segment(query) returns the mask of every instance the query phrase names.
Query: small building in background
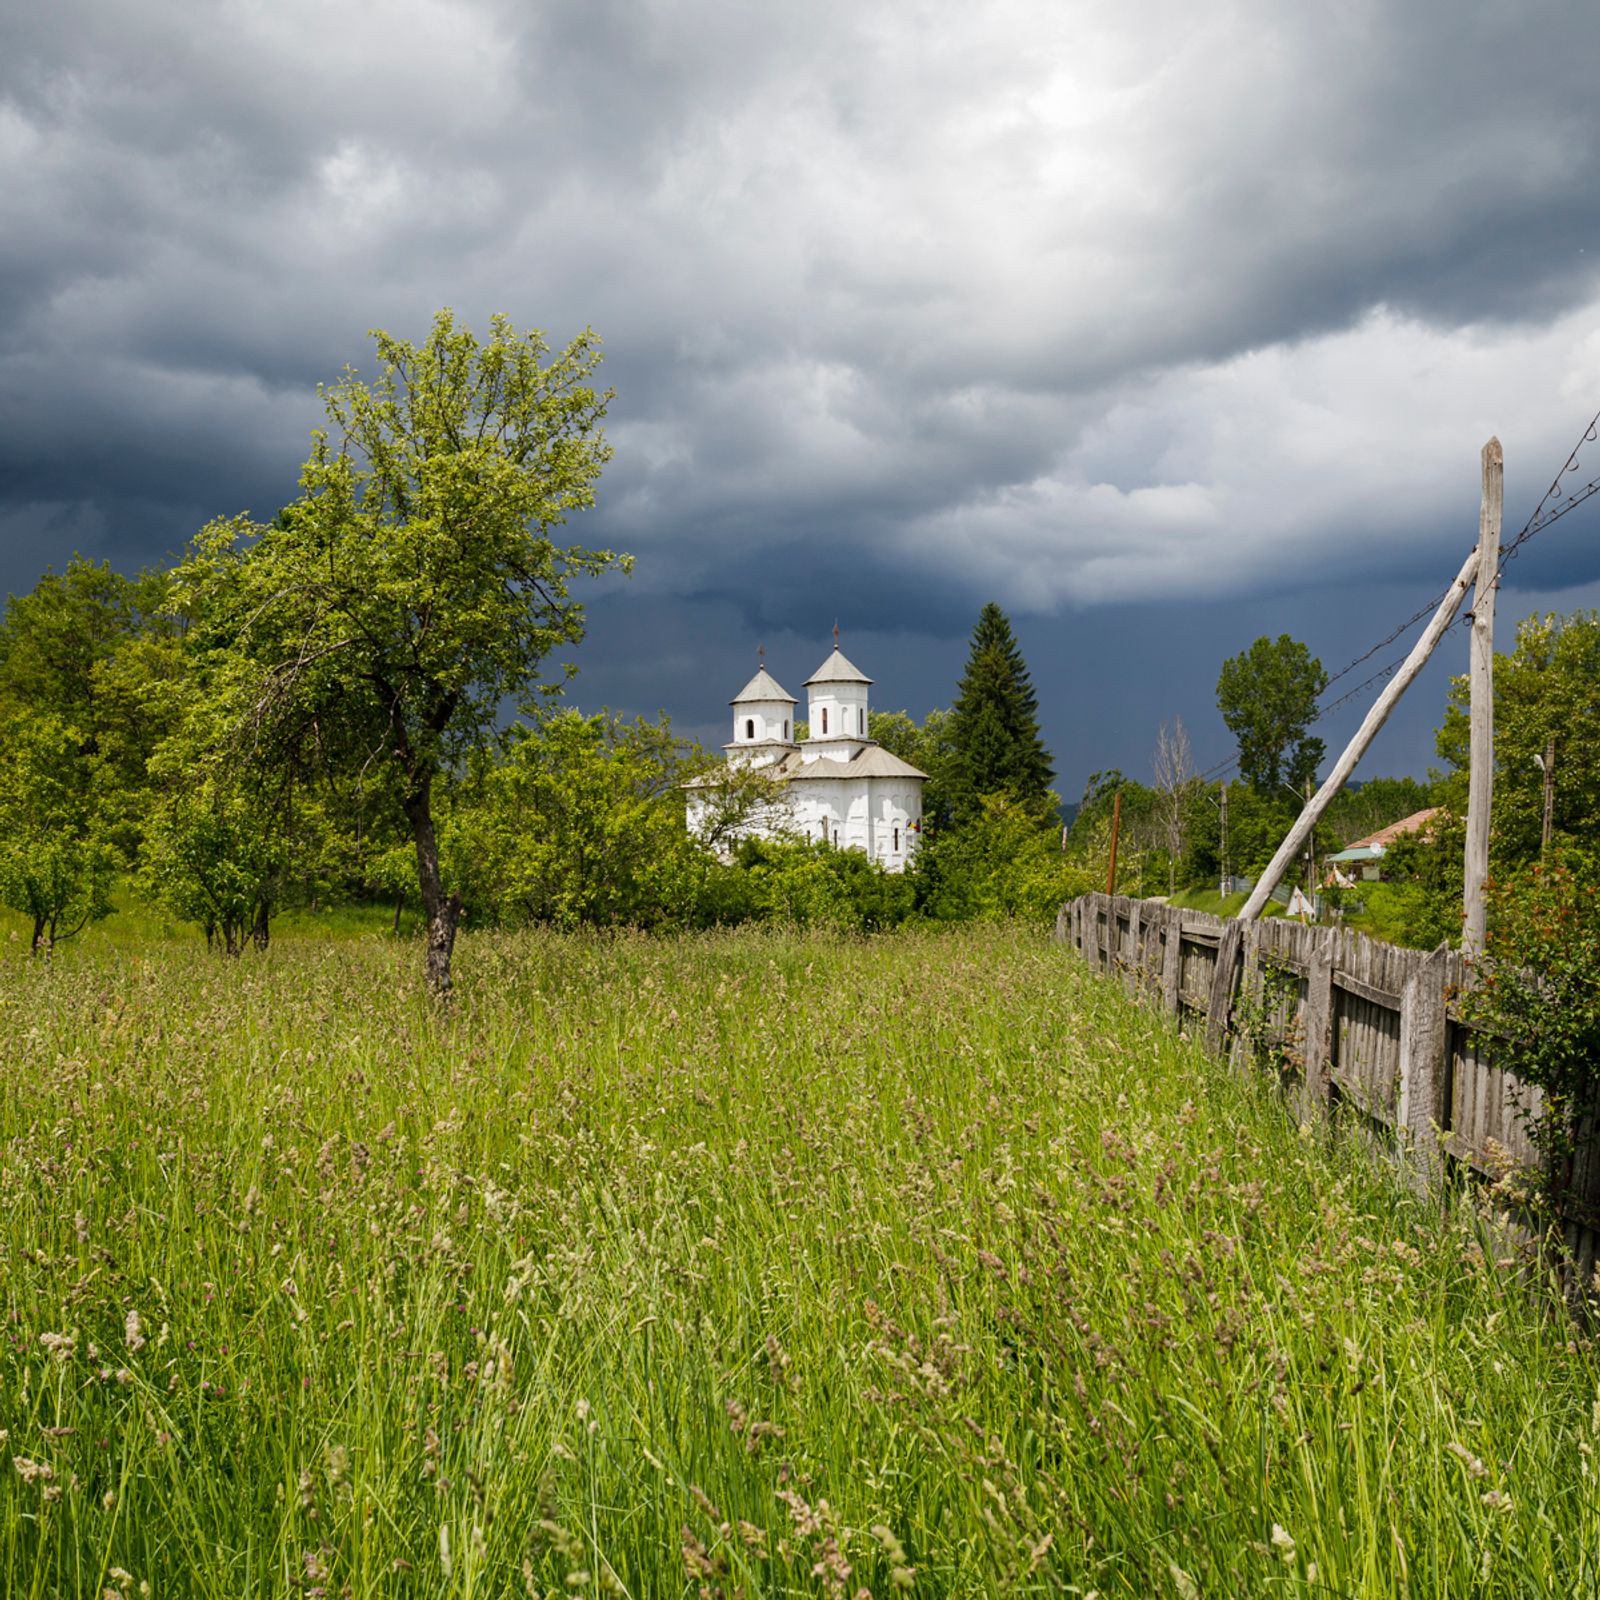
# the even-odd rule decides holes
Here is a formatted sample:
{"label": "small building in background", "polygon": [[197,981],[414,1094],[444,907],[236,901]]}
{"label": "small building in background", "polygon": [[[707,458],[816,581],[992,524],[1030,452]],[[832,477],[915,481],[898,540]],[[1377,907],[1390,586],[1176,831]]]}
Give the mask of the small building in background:
{"label": "small building in background", "polygon": [[[902,871],[916,851],[921,836],[923,788],[928,776],[868,738],[870,680],[841,653],[837,630],[831,653],[807,681],[807,737],[797,740],[793,712],[797,702],[767,671],[764,664],[733,700],[733,739],[724,747],[729,766],[762,768],[782,787],[777,810],[754,815],[736,830],[736,837],[795,838],[821,840],[842,849],[858,849],[889,871]],[[705,838],[723,781],[713,772],[688,784],[687,824],[691,832]]]}
{"label": "small building in background", "polygon": [[1353,887],[1356,883],[1380,881],[1381,864],[1389,845],[1400,837],[1425,831],[1442,808],[1435,807],[1422,810],[1352,843],[1339,852],[1326,858],[1328,874],[1324,882],[1342,887]]}

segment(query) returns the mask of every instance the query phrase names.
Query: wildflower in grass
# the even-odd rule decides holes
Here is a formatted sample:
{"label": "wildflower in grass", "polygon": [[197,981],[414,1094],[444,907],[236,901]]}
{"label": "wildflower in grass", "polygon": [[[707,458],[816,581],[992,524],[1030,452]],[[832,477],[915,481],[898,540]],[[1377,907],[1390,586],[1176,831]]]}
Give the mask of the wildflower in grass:
{"label": "wildflower in grass", "polygon": [[125,1342],[130,1352],[136,1354],[145,1347],[147,1341],[143,1335],[140,1315],[136,1309],[129,1309],[125,1319]]}
{"label": "wildflower in grass", "polygon": [[13,1456],[13,1465],[25,1484],[31,1485],[53,1479],[55,1472],[49,1463],[36,1461],[22,1456]]}
{"label": "wildflower in grass", "polygon": [[1482,1460],[1459,1442],[1451,1441],[1446,1445],[1446,1449],[1461,1461],[1471,1479],[1481,1479],[1488,1476],[1488,1469]]}
{"label": "wildflower in grass", "polygon": [[[57,1333],[53,1332],[44,1332],[39,1337],[39,1342],[49,1353],[52,1359],[59,1364],[65,1364],[73,1355],[76,1342],[76,1332]],[[93,1353],[91,1346],[91,1360]]]}
{"label": "wildflower in grass", "polygon": [[878,1541],[890,1566],[891,1585],[898,1589],[910,1589],[914,1587],[915,1573],[899,1540],[887,1525],[879,1523],[872,1526],[871,1532]]}

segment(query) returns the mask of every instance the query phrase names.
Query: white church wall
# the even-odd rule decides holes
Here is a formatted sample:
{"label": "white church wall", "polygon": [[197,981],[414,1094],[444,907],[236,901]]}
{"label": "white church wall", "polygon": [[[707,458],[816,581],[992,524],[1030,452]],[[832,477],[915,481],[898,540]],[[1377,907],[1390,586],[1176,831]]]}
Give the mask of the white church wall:
{"label": "white church wall", "polygon": [[845,738],[861,740],[867,737],[868,715],[868,689],[866,685],[844,683],[826,685],[808,689],[808,730],[811,738]]}
{"label": "white church wall", "polygon": [[784,702],[747,702],[735,707],[732,744],[739,745],[768,742],[790,742],[792,738],[792,707]]}

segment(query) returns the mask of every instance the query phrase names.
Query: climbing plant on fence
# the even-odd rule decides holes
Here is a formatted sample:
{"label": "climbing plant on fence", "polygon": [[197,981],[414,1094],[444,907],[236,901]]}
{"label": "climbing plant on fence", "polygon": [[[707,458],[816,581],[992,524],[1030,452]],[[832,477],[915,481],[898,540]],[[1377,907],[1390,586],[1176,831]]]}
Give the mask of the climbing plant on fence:
{"label": "climbing plant on fence", "polygon": [[1557,1193],[1567,1187],[1574,1161],[1591,1131],[1600,1083],[1600,902],[1594,860],[1571,848],[1554,850],[1545,860],[1490,884],[1488,933],[1475,984],[1461,995],[1462,1012],[1472,1025],[1495,1036],[1494,1062],[1520,1080],[1529,1137],[1545,1163],[1547,1179]]}

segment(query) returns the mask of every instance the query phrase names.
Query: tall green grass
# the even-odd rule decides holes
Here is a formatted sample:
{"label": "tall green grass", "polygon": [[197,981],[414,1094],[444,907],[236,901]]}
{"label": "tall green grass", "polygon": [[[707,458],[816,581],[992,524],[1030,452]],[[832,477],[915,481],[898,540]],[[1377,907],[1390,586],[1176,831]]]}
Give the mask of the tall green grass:
{"label": "tall green grass", "polygon": [[675,940],[476,936],[462,941],[458,1007],[441,1017],[420,997],[415,951],[397,940],[280,938],[263,958],[215,962],[192,943],[91,939],[49,964],[0,959],[0,1258],[6,1319],[0,1366],[0,1591],[18,1596],[456,1595],[1562,1595],[1600,1592],[1599,1361],[1550,1294],[1496,1256],[1469,1210],[1409,1192],[1356,1141],[1293,1124],[1269,1087],[1231,1074],[1038,935],[990,928],[853,941],[757,933]]}

